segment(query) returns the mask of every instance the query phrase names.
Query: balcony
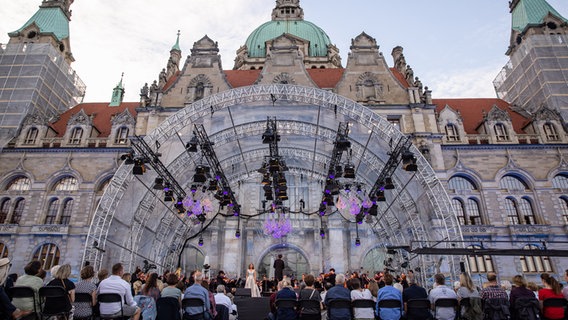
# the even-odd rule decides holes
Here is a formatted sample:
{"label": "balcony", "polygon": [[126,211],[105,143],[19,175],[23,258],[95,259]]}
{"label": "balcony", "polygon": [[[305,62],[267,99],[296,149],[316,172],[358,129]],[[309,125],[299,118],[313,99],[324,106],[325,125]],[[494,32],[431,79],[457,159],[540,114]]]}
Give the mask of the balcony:
{"label": "balcony", "polygon": [[38,225],[32,226],[31,233],[30,231],[31,234],[42,235],[64,235],[68,234],[69,230],[69,226],[67,225],[55,225],[49,224],[47,225]]}

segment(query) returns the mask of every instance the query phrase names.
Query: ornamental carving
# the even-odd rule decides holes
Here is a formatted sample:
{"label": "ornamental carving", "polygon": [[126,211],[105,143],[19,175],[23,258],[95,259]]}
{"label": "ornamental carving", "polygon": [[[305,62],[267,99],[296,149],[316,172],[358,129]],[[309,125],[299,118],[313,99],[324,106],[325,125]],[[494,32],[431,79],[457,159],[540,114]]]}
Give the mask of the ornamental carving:
{"label": "ornamental carving", "polygon": [[295,79],[289,74],[285,72],[284,72],[275,76],[273,83],[278,84],[296,84]]}
{"label": "ornamental carving", "polygon": [[92,118],[88,115],[85,112],[82,108],[79,112],[71,116],[67,124],[70,126],[77,125],[83,125],[92,126]]}
{"label": "ornamental carving", "polygon": [[532,234],[530,235],[539,234],[548,234],[549,232],[549,227],[542,225],[511,225],[509,226],[511,234]]}
{"label": "ornamental carving", "polygon": [[545,121],[559,121],[559,123],[562,119],[560,115],[556,110],[552,110],[545,106],[544,106],[538,110],[533,116],[533,120],[538,121],[538,120]]}
{"label": "ornamental carving", "polygon": [[1,225],[0,226],[0,233],[16,233],[17,231],[18,225],[16,224],[3,224]]}
{"label": "ornamental carving", "polygon": [[32,227],[32,233],[52,233],[56,234],[67,233],[68,229],[68,225],[37,225]]}
{"label": "ornamental carving", "polygon": [[112,126],[120,126],[124,125],[129,126],[134,126],[136,122],[135,119],[129,111],[130,110],[126,109],[124,111],[120,113],[113,117],[112,122]]}
{"label": "ornamental carving", "polygon": [[44,125],[48,122],[46,120],[39,115],[37,114],[28,114],[25,118],[22,125],[27,126],[40,125]]}
{"label": "ornamental carving", "polygon": [[509,115],[507,111],[501,109],[495,105],[494,105],[490,111],[484,116],[484,120],[487,121],[503,122],[507,122],[511,120]]}
{"label": "ornamental carving", "polygon": [[365,72],[359,76],[358,80],[356,84],[357,96],[358,101],[374,101],[383,100],[383,86],[382,84],[375,75],[369,72]]}
{"label": "ornamental carving", "polygon": [[186,103],[191,103],[202,99],[209,96],[213,93],[213,86],[211,80],[204,74],[200,74],[193,78],[190,82],[187,89]]}

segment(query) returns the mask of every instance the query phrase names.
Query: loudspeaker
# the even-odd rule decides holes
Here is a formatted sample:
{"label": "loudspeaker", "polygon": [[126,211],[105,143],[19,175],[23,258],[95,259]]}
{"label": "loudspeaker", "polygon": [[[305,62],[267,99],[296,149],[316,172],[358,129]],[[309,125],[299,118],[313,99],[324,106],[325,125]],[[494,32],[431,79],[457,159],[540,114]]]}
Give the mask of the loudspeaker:
{"label": "loudspeaker", "polygon": [[251,297],[251,289],[249,288],[236,288],[235,295],[235,297]]}
{"label": "loudspeaker", "polygon": [[466,270],[465,262],[460,262],[460,270],[463,274],[464,272],[465,274]]}

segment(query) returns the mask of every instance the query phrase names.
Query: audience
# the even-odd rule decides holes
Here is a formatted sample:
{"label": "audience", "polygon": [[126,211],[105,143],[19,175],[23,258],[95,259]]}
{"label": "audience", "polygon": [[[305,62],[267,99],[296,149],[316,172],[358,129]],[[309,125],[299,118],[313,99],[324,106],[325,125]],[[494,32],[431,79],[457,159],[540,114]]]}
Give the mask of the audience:
{"label": "audience", "polygon": [[[562,290],[562,291],[564,298],[568,300],[568,285],[566,285]],[[564,273],[564,281],[568,283],[568,269],[566,269]]]}
{"label": "audience", "polygon": [[92,281],[95,275],[94,269],[91,265],[87,265],[81,270],[80,274],[81,280],[75,284],[76,287],[75,292],[78,293],[86,293],[91,295],[92,299],[91,303],[85,302],[78,302],[74,303],[75,308],[74,313],[74,318],[86,318],[92,316],[92,308],[90,308],[96,304],[96,295],[97,287]]}
{"label": "audience", "polygon": [[313,300],[319,303],[319,308],[302,308],[300,316],[300,319],[305,320],[321,320],[321,308],[322,310],[321,301],[321,296],[319,292],[314,288],[315,280],[314,275],[308,274],[304,276],[305,289],[300,290],[299,297],[300,300]]}
{"label": "audience", "polygon": [[48,297],[45,299],[44,312],[52,314],[58,313],[61,309],[62,305],[65,312],[71,312],[72,308],[72,304],[75,299],[75,284],[68,279],[71,274],[71,268],[70,264],[65,264],[60,266],[57,270],[55,274],[55,278],[48,283],[47,286],[58,286],[64,288],[67,293],[68,293],[68,297],[58,298]]}
{"label": "audience", "polygon": [[434,288],[430,291],[429,295],[429,299],[433,310],[438,320],[453,320],[456,316],[456,310],[452,307],[436,307],[435,304],[438,299],[457,299],[458,297],[456,293],[450,288],[445,285],[445,276],[440,273],[434,276],[435,281]]}
{"label": "audience", "polygon": [[[290,280],[286,276],[281,282],[283,284],[281,285],[282,289],[276,294],[276,302],[280,299],[292,299],[296,300],[297,298],[296,294],[293,290]],[[277,308],[276,313],[276,319],[281,320],[292,320],[297,319],[297,316],[295,310],[291,308]]]}
{"label": "audience", "polygon": [[160,297],[160,289],[158,288],[158,284],[157,282],[158,278],[158,274],[156,273],[151,273],[149,277],[147,278],[146,282],[142,287],[141,294],[145,296],[152,297],[154,300],[155,303]]}
{"label": "audience", "polygon": [[115,317],[121,314],[132,317],[132,320],[139,320],[141,310],[138,307],[132,296],[130,288],[130,284],[123,280],[122,277],[124,270],[121,263],[118,263],[112,266],[112,275],[99,283],[98,289],[98,293],[114,293],[119,294],[122,298],[122,311],[119,304],[109,303],[100,303],[100,315],[110,315]]}
{"label": "audience", "polygon": [[535,299],[535,296],[532,290],[528,289],[526,280],[524,279],[522,275],[517,275],[513,277],[513,286],[511,292],[509,296],[510,306],[510,313],[515,315],[515,303],[517,299]]}
{"label": "audience", "polygon": [[[379,289],[377,297],[376,312],[382,320],[396,320],[400,319],[402,314],[403,308],[403,302],[402,295],[401,291],[393,286],[394,277],[389,273],[385,273],[381,280],[384,281],[385,286]],[[400,300],[400,308],[381,308],[379,303],[383,300]]]}
{"label": "audience", "polygon": [[417,284],[416,279],[413,277],[409,279],[409,287],[403,291],[403,298],[405,314],[407,319],[422,320],[431,319],[431,314],[429,310],[425,309],[408,309],[407,306],[409,300],[422,299],[427,299],[428,295],[425,289]]}
{"label": "audience", "polygon": [[[330,301],[335,300],[351,300],[351,295],[349,290],[344,287],[345,281],[345,275],[341,273],[337,274],[334,274],[335,278],[335,285],[328,290],[325,296],[324,303],[329,310]],[[351,311],[348,309],[334,309],[331,318],[328,309],[328,320],[337,320],[350,319],[351,315]],[[332,269],[334,273],[335,270]]]}
{"label": "audience", "polygon": [[[28,263],[24,269],[25,274],[17,279],[14,286],[24,286],[32,288],[34,290],[35,294],[36,307],[35,310],[40,311],[40,303],[38,291],[43,285],[43,280],[36,275],[40,272],[42,266],[41,262],[37,260],[33,260]],[[33,298],[14,298],[12,302],[15,306],[21,310],[26,311],[34,311]]]}
{"label": "audience", "polygon": [[[202,286],[203,275],[200,271],[196,271],[193,276],[195,282],[185,290],[184,294],[184,298],[197,298],[203,301],[205,308],[206,312],[211,313],[211,309],[209,301],[209,291]],[[184,311],[189,317],[198,315],[202,313],[203,309],[200,307],[186,307]]]}
{"label": "audience", "polygon": [[560,284],[555,278],[546,273],[541,274],[541,278],[544,288],[538,291],[538,295],[541,302],[541,313],[545,319],[564,319],[564,308],[560,307],[551,307],[543,308],[542,301],[549,298],[564,298]]}
{"label": "audience", "polygon": [[[361,287],[360,278],[352,278],[351,281],[352,286],[352,290],[350,294],[352,301],[357,300],[373,300],[371,292],[367,289]],[[353,315],[355,320],[374,320],[374,310],[369,308],[353,308]]]}
{"label": "audience", "polygon": [[495,272],[491,272],[487,274],[487,279],[488,281],[484,284],[484,288],[481,290],[480,297],[485,301],[492,299],[499,299],[508,300],[509,298],[505,290],[501,288],[497,281],[497,276]]}
{"label": "audience", "polygon": [[7,258],[2,258],[0,261],[0,319],[11,319],[9,318],[17,319],[23,316],[27,315],[31,313],[31,311],[22,311],[13,305],[10,300],[4,288],[8,274],[10,266],[10,260]]}
{"label": "audience", "polygon": [[482,302],[480,298],[480,295],[469,274],[464,272],[460,276],[459,286],[456,292],[459,301],[465,298],[469,299],[469,305],[466,307],[460,307],[460,316],[465,319],[472,319],[481,317],[483,313],[483,309]]}
{"label": "audience", "polygon": [[181,303],[182,298],[182,294],[181,290],[177,287],[179,280],[178,276],[174,273],[169,273],[166,278],[166,282],[167,286],[161,292],[161,297],[171,297],[175,298]]}

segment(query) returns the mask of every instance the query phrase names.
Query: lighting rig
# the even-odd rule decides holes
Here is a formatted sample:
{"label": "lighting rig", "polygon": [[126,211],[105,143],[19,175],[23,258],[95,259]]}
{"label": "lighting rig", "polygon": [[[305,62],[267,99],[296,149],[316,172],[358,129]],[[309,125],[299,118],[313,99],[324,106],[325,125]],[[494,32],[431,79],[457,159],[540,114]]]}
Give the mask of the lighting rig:
{"label": "lighting rig", "polygon": [[[291,231],[291,224],[288,218],[286,218],[286,209],[281,202],[288,200],[287,187],[287,181],[284,172],[289,170],[283,158],[279,155],[278,148],[278,143],[280,140],[280,136],[277,131],[277,127],[276,118],[267,117],[267,122],[266,129],[262,136],[262,144],[269,144],[269,156],[265,158],[261,168],[257,171],[263,175],[262,182],[265,200],[272,202],[269,213],[264,223],[264,230],[265,234],[273,236],[275,238],[281,238]],[[265,202],[263,202],[263,209],[265,209]]]}

